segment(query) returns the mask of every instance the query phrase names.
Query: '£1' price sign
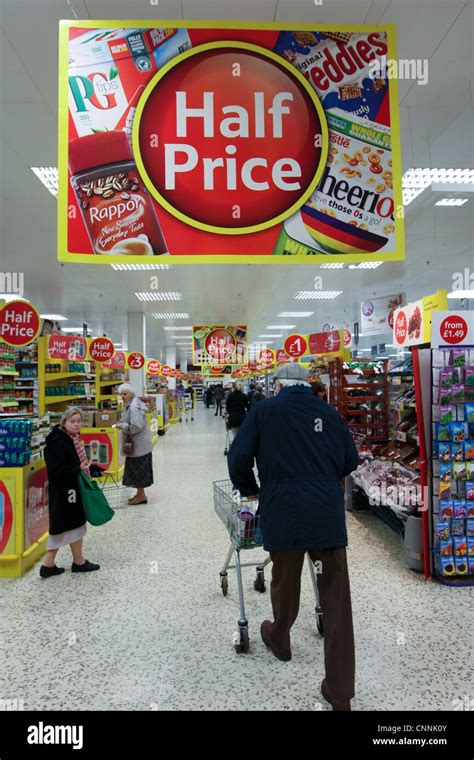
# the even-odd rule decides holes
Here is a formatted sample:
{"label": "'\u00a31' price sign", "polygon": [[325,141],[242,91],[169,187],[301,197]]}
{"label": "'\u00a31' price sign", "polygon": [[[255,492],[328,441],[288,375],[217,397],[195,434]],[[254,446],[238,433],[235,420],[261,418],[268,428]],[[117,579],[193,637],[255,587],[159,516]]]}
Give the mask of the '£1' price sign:
{"label": "'\u00a31' price sign", "polygon": [[299,357],[305,354],[307,351],[308,346],[306,338],[301,335],[295,334],[287,337],[284,344],[284,349],[286,353],[290,356],[295,357]]}

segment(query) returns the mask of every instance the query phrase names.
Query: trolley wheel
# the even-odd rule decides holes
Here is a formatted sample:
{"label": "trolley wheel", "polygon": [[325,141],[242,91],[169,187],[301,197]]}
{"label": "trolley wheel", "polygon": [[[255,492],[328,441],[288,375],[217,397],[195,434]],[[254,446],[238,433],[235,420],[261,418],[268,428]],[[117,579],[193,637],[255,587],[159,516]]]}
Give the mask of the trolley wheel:
{"label": "trolley wheel", "polygon": [[316,616],[316,623],[317,629],[321,637],[324,637],[324,635],[323,614],[319,608],[316,608],[315,612]]}
{"label": "trolley wheel", "polygon": [[223,596],[227,596],[228,590],[228,581],[227,576],[221,576],[221,588],[223,595]]}
{"label": "trolley wheel", "polygon": [[259,592],[262,593],[266,591],[266,586],[265,581],[264,574],[263,570],[257,570],[257,574],[256,578],[254,582],[254,589]]}
{"label": "trolley wheel", "polygon": [[247,653],[249,650],[249,641],[248,628],[241,627],[239,630],[240,636],[240,641],[234,644],[234,648],[237,654],[243,653]]}

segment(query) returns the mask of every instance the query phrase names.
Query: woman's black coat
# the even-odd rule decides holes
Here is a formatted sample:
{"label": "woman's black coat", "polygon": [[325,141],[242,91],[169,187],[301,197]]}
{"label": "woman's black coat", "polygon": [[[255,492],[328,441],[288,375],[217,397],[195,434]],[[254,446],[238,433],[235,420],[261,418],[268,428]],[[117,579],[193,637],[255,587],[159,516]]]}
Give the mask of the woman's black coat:
{"label": "woman's black coat", "polygon": [[80,460],[75,448],[73,440],[58,424],[46,438],[46,445],[44,453],[48,473],[49,487],[49,510],[50,534],[55,535],[78,528],[83,525],[86,521],[81,495],[78,485],[78,476],[81,471]]}
{"label": "woman's black coat", "polygon": [[229,394],[227,398],[226,407],[229,417],[228,428],[239,428],[244,421],[248,407],[248,401],[246,396],[240,391],[236,390]]}

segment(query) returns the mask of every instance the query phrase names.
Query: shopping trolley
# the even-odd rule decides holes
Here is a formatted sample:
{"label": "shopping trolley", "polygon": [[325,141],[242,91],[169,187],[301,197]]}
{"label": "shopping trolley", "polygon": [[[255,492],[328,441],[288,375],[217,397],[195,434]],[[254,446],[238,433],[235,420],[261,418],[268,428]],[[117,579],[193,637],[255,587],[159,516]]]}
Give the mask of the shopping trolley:
{"label": "shopping trolley", "polygon": [[191,421],[193,421],[194,420],[193,415],[193,406],[192,399],[190,395],[185,395],[184,397],[185,415],[185,421],[188,422],[190,417]]}
{"label": "shopping trolley", "polygon": [[227,456],[231,443],[230,435],[229,420],[229,415],[226,413],[223,418],[224,420],[226,435],[225,442],[224,455]]}
{"label": "shopping trolley", "polygon": [[98,482],[99,485],[111,508],[115,510],[123,508],[128,505],[128,500],[133,489],[131,489],[125,486],[109,472],[104,472],[103,477]]}
{"label": "shopping trolley", "polygon": [[[241,562],[240,555],[241,550],[260,548],[263,544],[263,537],[260,526],[260,517],[257,513],[258,501],[250,500],[241,497],[238,491],[234,489],[231,480],[222,480],[213,482],[214,506],[215,511],[225,526],[229,534],[231,542],[224,565],[219,574],[222,593],[227,597],[228,587],[228,569],[236,569],[237,580],[240,608],[240,616],[238,622],[238,629],[234,634],[233,643],[236,653],[247,653],[249,649],[248,621],[245,614],[245,609],[241,567],[256,567],[256,577],[254,581],[254,589],[261,593],[266,591],[264,568],[271,562],[270,555],[262,561]],[[315,612],[317,629],[320,635],[324,636],[323,623],[323,614],[320,604],[315,567],[308,554],[308,562],[316,601]],[[235,564],[230,564],[232,556],[235,552]]]}

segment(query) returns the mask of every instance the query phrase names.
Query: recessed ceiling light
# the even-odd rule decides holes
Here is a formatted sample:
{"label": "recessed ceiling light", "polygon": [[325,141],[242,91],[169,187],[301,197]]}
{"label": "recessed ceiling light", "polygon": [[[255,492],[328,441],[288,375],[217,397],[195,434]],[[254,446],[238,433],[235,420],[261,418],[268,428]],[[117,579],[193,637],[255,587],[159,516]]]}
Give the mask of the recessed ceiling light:
{"label": "recessed ceiling light", "polygon": [[162,328],[166,331],[192,331],[194,327],[190,326],[165,326]]}
{"label": "recessed ceiling light", "polygon": [[277,314],[278,318],[306,318],[312,316],[314,313],[314,311],[284,311]]}
{"label": "recessed ceiling light", "polygon": [[144,270],[168,270],[173,269],[173,265],[167,264],[111,264],[112,268],[117,271]]}
{"label": "recessed ceiling light", "polygon": [[295,325],[269,325],[265,328],[270,330],[273,329],[279,329],[286,330],[293,329],[297,326]]}
{"label": "recessed ceiling light", "polygon": [[156,319],[170,320],[177,319],[190,319],[190,315],[187,313],[153,313],[152,316]]}
{"label": "recessed ceiling light", "polygon": [[474,299],[474,290],[464,290],[458,289],[460,290],[455,290],[449,293],[448,294],[448,298],[455,299]]}
{"label": "recessed ceiling light", "polygon": [[284,336],[281,334],[263,334],[258,336],[260,338],[281,338]]}
{"label": "recessed ceiling light", "polygon": [[164,291],[159,292],[157,291],[149,291],[147,292],[135,292],[136,297],[141,301],[149,302],[152,301],[179,301],[184,299],[182,293],[171,291],[168,292]]}
{"label": "recessed ceiling light", "polygon": [[334,291],[315,290],[311,291],[300,291],[295,294],[294,299],[297,300],[332,300],[341,295],[343,291],[334,290]]}
{"label": "recessed ceiling light", "polygon": [[[82,335],[83,331],[83,326],[75,328],[70,327],[66,327],[62,328],[62,332],[81,333]],[[90,332],[90,328],[88,328],[88,332]]]}
{"label": "recessed ceiling light", "polygon": [[468,202],[469,198],[443,198],[435,203],[436,206],[462,206]]}
{"label": "recessed ceiling light", "polygon": [[321,270],[322,269],[343,269],[344,267],[344,263],[329,263],[320,265]]}
{"label": "recessed ceiling light", "polygon": [[30,167],[33,172],[54,197],[57,197],[58,193],[58,169],[55,167]]}
{"label": "recessed ceiling light", "polygon": [[10,302],[13,301],[25,301],[28,300],[24,298],[10,293],[0,293],[0,301]]}
{"label": "recessed ceiling light", "polygon": [[40,314],[41,319],[47,319],[57,321],[67,321],[68,318],[65,317],[61,315],[55,314]]}
{"label": "recessed ceiling light", "polygon": [[419,168],[409,168],[402,177],[403,195],[403,202],[405,206],[408,205],[429,186],[434,183],[459,184],[467,185],[474,184],[474,169],[441,169]]}

